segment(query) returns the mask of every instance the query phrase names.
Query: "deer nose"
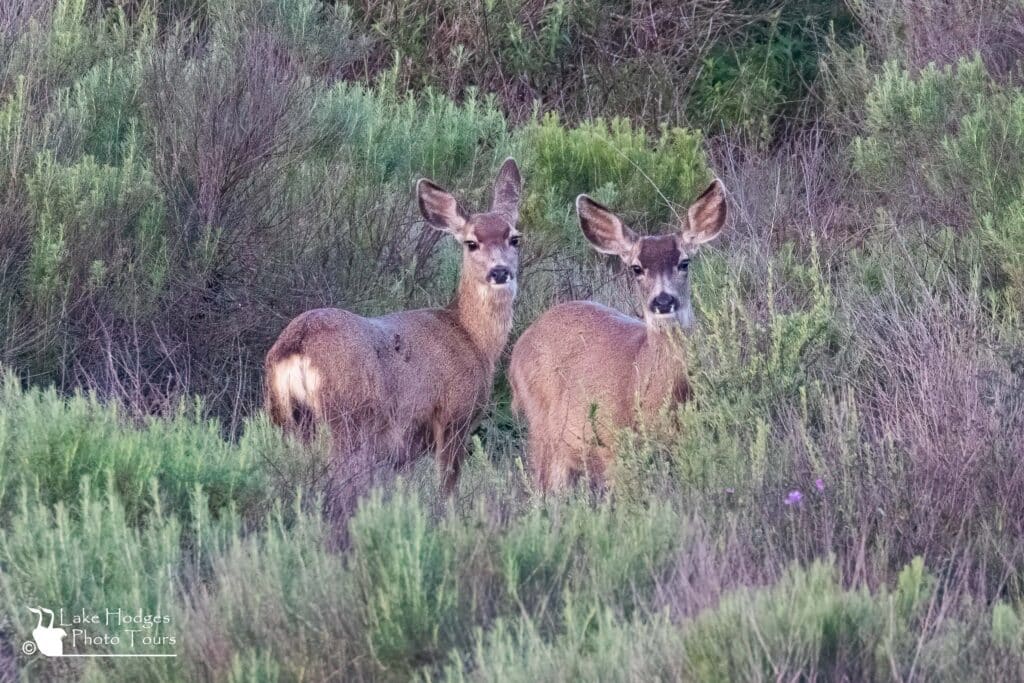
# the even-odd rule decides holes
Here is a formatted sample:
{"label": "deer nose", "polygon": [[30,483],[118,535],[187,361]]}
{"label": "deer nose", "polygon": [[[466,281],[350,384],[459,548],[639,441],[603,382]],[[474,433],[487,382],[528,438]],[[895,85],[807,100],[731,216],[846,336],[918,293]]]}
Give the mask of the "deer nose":
{"label": "deer nose", "polygon": [[676,297],[668,293],[662,292],[655,297],[650,303],[650,308],[653,313],[660,314],[668,314],[673,313],[677,310],[679,302]]}
{"label": "deer nose", "polygon": [[496,266],[489,271],[487,278],[488,281],[499,285],[507,283],[511,279],[512,275],[511,271],[506,266]]}

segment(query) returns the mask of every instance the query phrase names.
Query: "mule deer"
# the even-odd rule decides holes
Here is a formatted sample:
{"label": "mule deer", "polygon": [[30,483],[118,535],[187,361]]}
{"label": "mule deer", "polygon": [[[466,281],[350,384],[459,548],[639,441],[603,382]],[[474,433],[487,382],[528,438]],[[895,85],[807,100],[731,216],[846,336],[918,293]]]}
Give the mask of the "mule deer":
{"label": "mule deer", "polygon": [[266,356],[266,399],[271,420],[308,438],[317,424],[329,425],[334,459],[348,459],[359,467],[377,466],[387,461],[399,467],[432,447],[435,451],[442,490],[449,495],[456,484],[466,440],[477,414],[490,397],[495,365],[508,340],[517,285],[519,231],[517,226],[521,179],[515,160],[507,159],[497,174],[490,211],[470,215],[452,195],[426,178],[417,183],[418,205],[428,224],[457,238],[462,244],[461,276],[453,301],[445,308],[404,311],[368,319],[340,309],[315,309],[302,314],[290,322]]}
{"label": "mule deer", "polygon": [[513,392],[513,409],[528,421],[528,456],[536,486],[544,492],[558,490],[586,472],[595,487],[604,487],[613,459],[615,432],[656,416],[667,405],[686,400],[689,393],[680,330],[693,324],[688,273],[689,261],[700,245],[717,237],[727,217],[723,185],[716,179],[688,210],[686,222],[676,234],[639,237],[613,213],[585,195],[578,196],[576,205],[583,233],[598,252],[619,256],[638,285],[643,321],[594,302],[578,301],[560,304],[547,311],[523,333],[513,348],[509,374]]}

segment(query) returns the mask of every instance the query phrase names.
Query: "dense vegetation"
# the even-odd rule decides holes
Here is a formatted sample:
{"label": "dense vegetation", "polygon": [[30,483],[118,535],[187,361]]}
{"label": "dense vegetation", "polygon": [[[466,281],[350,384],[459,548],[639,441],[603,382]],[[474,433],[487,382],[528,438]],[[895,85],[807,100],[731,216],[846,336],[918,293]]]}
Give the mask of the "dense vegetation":
{"label": "dense vegetation", "polygon": [[[1019,680],[1024,678],[1024,180],[1024,7],[1019,0],[871,0],[827,1],[395,0],[323,3],[318,0],[9,0],[0,7],[0,623],[0,680],[654,680]],[[629,310],[633,298],[615,268],[584,247],[571,202],[583,190],[618,209],[641,230],[660,230],[716,174],[731,193],[729,232],[692,267],[699,328],[689,340],[695,402],[679,409],[681,429],[622,434],[614,491],[601,501],[584,492],[545,501],[532,492],[504,378],[476,435],[456,500],[441,502],[429,461],[369,497],[350,522],[348,546],[339,550],[320,511],[324,450],[290,443],[268,425],[259,405],[262,356],[290,316],[323,303],[367,314],[445,302],[458,274],[457,249],[418,221],[413,180],[428,175],[479,207],[501,159],[518,158],[526,184],[521,226],[527,241],[514,336],[555,301],[591,297]],[[176,637],[177,659],[51,659],[21,654],[38,605],[91,610],[114,608],[170,615],[154,632]]]}

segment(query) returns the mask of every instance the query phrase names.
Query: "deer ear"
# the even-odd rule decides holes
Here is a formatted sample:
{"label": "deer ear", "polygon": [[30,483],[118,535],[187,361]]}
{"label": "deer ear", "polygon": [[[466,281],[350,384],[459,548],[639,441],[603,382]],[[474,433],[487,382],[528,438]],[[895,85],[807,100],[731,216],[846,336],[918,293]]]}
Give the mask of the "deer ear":
{"label": "deer ear", "polygon": [[422,215],[429,224],[436,229],[448,232],[460,237],[464,232],[470,215],[463,209],[452,195],[428,179],[420,179],[417,184],[418,201]]}
{"label": "deer ear", "polygon": [[517,164],[514,159],[510,157],[503,164],[498,173],[494,186],[493,197],[491,211],[505,216],[514,228],[518,220],[518,210],[520,201],[522,185],[521,175]]}
{"label": "deer ear", "polygon": [[582,231],[593,247],[601,253],[617,255],[624,259],[636,244],[638,237],[633,231],[623,224],[617,216],[605,207],[584,194],[577,197],[576,206]]}
{"label": "deer ear", "polygon": [[715,179],[710,186],[689,208],[687,214],[687,225],[683,228],[681,237],[684,243],[692,246],[696,246],[715,239],[721,232],[724,226],[726,218],[726,201],[724,188],[720,180]]}

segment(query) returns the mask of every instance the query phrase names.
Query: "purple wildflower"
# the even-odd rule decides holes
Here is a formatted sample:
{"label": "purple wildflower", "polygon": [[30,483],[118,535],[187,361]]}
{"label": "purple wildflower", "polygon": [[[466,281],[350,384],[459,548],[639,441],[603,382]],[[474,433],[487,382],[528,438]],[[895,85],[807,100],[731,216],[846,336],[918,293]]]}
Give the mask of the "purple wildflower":
{"label": "purple wildflower", "polygon": [[816,489],[820,492],[824,491],[825,487],[823,480],[819,478],[815,480],[815,485]]}
{"label": "purple wildflower", "polygon": [[788,506],[799,506],[803,498],[802,493],[798,490],[794,490],[789,492],[789,493],[783,503]]}
{"label": "purple wildflower", "polygon": [[733,494],[735,491],[735,489],[731,487],[730,487],[723,489],[725,493],[729,494]]}

